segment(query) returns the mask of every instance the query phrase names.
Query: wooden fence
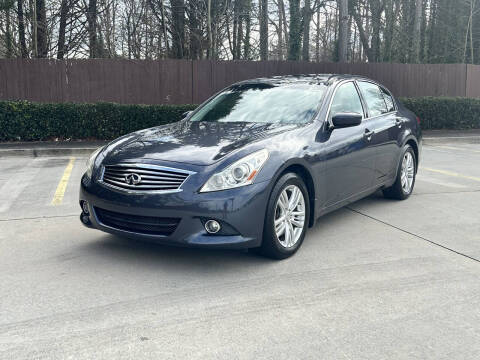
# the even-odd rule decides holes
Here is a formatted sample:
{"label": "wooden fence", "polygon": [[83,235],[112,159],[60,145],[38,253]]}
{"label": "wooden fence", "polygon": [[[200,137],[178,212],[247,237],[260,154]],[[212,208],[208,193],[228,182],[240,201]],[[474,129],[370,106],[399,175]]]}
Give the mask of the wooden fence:
{"label": "wooden fence", "polygon": [[92,59],[86,60],[15,59],[1,59],[0,64],[0,100],[27,100],[41,102],[97,102],[101,101],[132,104],[177,104],[200,103],[218,90],[235,82],[246,79],[267,76],[291,74],[333,73],[365,75],[382,83],[398,96],[412,97],[427,96],[455,96],[480,98],[480,66],[460,64],[411,64],[361,63],[353,64],[270,61],[148,60]]}

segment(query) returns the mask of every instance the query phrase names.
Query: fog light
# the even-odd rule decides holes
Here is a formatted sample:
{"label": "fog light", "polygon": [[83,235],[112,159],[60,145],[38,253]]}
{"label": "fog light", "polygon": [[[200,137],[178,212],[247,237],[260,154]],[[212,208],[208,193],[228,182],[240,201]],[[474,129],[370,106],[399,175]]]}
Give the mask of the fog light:
{"label": "fog light", "polygon": [[86,226],[90,225],[90,220],[88,216],[89,215],[82,214],[80,217],[81,220],[83,224],[88,225]]}
{"label": "fog light", "polygon": [[213,234],[217,233],[221,228],[220,224],[217,221],[213,220],[208,220],[205,224],[205,228],[208,233]]}
{"label": "fog light", "polygon": [[87,201],[82,201],[81,208],[82,206],[82,210],[85,215],[89,215],[89,210]]}

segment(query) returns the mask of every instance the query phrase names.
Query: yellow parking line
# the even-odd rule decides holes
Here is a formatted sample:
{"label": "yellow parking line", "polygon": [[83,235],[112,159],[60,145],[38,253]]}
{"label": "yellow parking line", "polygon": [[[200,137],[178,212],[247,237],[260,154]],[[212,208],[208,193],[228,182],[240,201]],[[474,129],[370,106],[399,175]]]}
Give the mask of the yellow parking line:
{"label": "yellow parking line", "polygon": [[442,146],[436,146],[436,147],[444,149],[455,150],[466,151],[476,153],[480,153],[480,151],[471,149],[455,147],[451,146],[446,146],[440,145]]}
{"label": "yellow parking line", "polygon": [[75,159],[75,157],[72,157],[66,167],[58,185],[56,191],[52,200],[51,205],[61,205],[63,200],[63,199],[69,179],[74,165]]}
{"label": "yellow parking line", "polygon": [[444,170],[435,169],[426,167],[420,167],[421,170],[425,170],[438,173],[449,176],[462,178],[480,182],[480,178],[466,175],[464,175],[457,173]]}

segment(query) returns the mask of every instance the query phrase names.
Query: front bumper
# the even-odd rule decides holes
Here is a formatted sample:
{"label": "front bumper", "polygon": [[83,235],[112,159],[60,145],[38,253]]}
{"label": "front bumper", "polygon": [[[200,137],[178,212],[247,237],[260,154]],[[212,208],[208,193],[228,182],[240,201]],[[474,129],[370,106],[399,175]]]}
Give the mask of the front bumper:
{"label": "front bumper", "polygon": [[[80,202],[87,201],[90,215],[86,225],[93,228],[117,235],[126,237],[172,245],[217,247],[238,249],[256,247],[261,245],[266,208],[270,191],[270,182],[266,181],[234,189],[205,193],[199,193],[188,188],[178,192],[161,194],[149,193],[135,194],[114,190],[89,179],[85,174],[82,178],[79,197]],[[122,214],[164,218],[180,218],[178,225],[170,235],[146,234],[105,225],[100,221],[95,209],[98,208]],[[229,226],[235,230],[233,235],[211,235],[206,232],[203,223],[207,219],[213,219]]]}

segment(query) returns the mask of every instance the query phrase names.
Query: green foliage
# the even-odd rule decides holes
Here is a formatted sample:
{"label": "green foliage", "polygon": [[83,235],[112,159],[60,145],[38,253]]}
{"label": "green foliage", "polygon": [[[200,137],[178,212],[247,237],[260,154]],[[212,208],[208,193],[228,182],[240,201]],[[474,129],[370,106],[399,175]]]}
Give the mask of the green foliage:
{"label": "green foliage", "polygon": [[440,97],[423,97],[419,98],[405,98],[401,100],[406,107],[420,117],[422,129],[426,130],[431,129],[467,129],[480,128],[480,99]]}
{"label": "green foliage", "polygon": [[183,118],[183,113],[194,109],[197,105],[124,105],[109,103],[83,104],[63,103],[47,104],[22,101],[0,101],[0,141],[10,141],[14,140],[23,141],[49,140],[54,138],[63,139],[112,139],[127,133],[141,129],[174,122]]}
{"label": "green foliage", "polygon": [[[23,101],[0,101],[0,141],[33,141],[57,139],[112,139],[127,133],[141,129],[169,123],[179,120],[183,117],[183,113],[194,109],[197,105],[124,105],[109,103],[83,104],[63,103],[52,104],[34,103]],[[425,97],[421,98],[407,98],[401,99],[405,106],[421,117],[422,129],[463,129],[480,128],[480,100],[464,98]]]}

